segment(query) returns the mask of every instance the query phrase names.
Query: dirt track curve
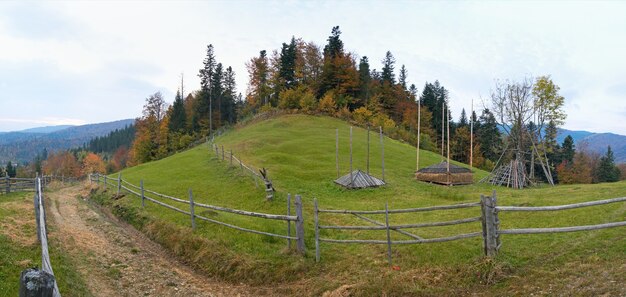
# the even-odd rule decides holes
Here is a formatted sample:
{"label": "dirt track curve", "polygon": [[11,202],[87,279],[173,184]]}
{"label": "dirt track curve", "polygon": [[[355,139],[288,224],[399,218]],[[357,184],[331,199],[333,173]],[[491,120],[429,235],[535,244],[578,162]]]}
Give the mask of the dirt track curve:
{"label": "dirt track curve", "polygon": [[81,185],[77,185],[46,193],[49,211],[48,219],[55,226],[50,233],[51,237],[57,238],[66,252],[72,257],[87,285],[94,296],[251,296],[249,288],[220,282],[200,275],[168,256],[162,248],[131,227],[89,205],[84,199],[88,194],[88,189]]}

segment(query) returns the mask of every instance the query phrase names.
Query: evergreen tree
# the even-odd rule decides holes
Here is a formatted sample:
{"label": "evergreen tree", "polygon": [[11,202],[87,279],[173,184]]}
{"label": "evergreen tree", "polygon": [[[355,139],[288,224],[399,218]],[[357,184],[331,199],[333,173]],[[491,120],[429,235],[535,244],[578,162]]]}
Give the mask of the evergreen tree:
{"label": "evergreen tree", "polygon": [[383,84],[387,83],[390,85],[395,85],[395,78],[394,69],[395,59],[389,50],[387,52],[382,62],[383,65],[382,72],[381,76]]}
{"label": "evergreen tree", "polygon": [[469,125],[465,110],[463,107],[460,117],[460,119],[458,125],[459,129],[461,127],[468,127]]}
{"label": "evergreen tree", "polygon": [[11,161],[8,161],[6,167],[6,174],[11,178],[15,178],[16,176],[16,167],[14,167]]}
{"label": "evergreen tree", "polygon": [[213,117],[212,118],[213,122],[212,124],[213,130],[221,126],[225,117],[224,118],[223,99],[223,88],[222,84],[223,80],[223,67],[221,63],[218,63],[212,76],[210,82],[211,80],[210,100],[212,106],[217,106],[217,111],[213,110],[212,113]]}
{"label": "evergreen tree", "polygon": [[187,118],[182,97],[178,90],[173,104],[171,113],[169,121],[169,128],[168,126],[170,132],[184,132],[186,125],[186,118]]}
{"label": "evergreen tree", "polygon": [[616,166],[614,160],[614,156],[610,146],[608,145],[607,154],[601,158],[597,168],[597,172],[598,182],[614,182],[619,181],[620,175],[620,171]]}
{"label": "evergreen tree", "polygon": [[279,76],[281,79],[281,81],[284,85],[280,87],[277,91],[279,92],[285,89],[289,89],[294,87],[296,83],[295,73],[296,59],[296,42],[295,37],[292,37],[290,44],[283,43],[280,55]]}
{"label": "evergreen tree", "polygon": [[225,110],[224,115],[227,122],[231,124],[236,122],[236,105],[237,97],[236,86],[235,73],[230,65],[226,70],[224,74],[224,79],[223,84],[224,90],[223,94],[224,100],[224,105],[223,109]]}
{"label": "evergreen tree", "polygon": [[572,163],[575,155],[575,147],[573,138],[569,135],[564,139],[564,140],[562,144],[561,151],[561,162],[566,161],[570,164]]}
{"label": "evergreen tree", "polygon": [[214,49],[212,44],[207,45],[207,53],[205,58],[203,61],[203,68],[199,70],[199,76],[201,80],[201,89],[208,92],[211,88],[211,78],[215,70],[216,65],[216,61],[214,53]]}
{"label": "evergreen tree", "polygon": [[402,88],[404,91],[408,91],[407,86],[407,76],[408,74],[404,64],[401,67],[399,75],[399,83]]}
{"label": "evergreen tree", "polygon": [[417,95],[418,91],[416,86],[414,85],[416,84],[411,84],[408,91],[409,92],[409,96],[411,100],[411,101],[416,102],[417,100]]}
{"label": "evergreen tree", "polygon": [[341,32],[338,26],[333,27],[331,32],[331,36],[327,39],[328,43],[324,48],[323,52],[325,60],[335,58],[341,56],[344,52],[343,43],[340,39]]}
{"label": "evergreen tree", "polygon": [[371,88],[370,86],[372,79],[370,72],[370,67],[367,56],[363,56],[360,60],[359,67],[358,72],[359,70],[359,90],[360,92],[359,97],[362,102],[361,106],[366,105],[369,103],[370,94]]}
{"label": "evergreen tree", "polygon": [[482,155],[486,158],[492,161],[496,162],[499,157],[500,150],[502,143],[501,135],[494,115],[490,111],[489,109],[484,109],[480,117],[480,129],[477,134],[477,139],[480,144],[481,150]]}

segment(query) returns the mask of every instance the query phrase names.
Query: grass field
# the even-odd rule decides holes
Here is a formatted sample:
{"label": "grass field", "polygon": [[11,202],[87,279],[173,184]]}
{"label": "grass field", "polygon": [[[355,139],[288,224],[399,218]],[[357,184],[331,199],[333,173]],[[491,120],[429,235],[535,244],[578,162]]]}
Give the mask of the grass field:
{"label": "grass field", "polygon": [[[266,167],[277,191],[274,201],[265,201],[263,189],[257,189],[249,176],[217,159],[206,144],[168,158],[127,169],[122,172],[123,178],[138,185],[142,178],[147,189],[186,199],[188,188],[193,188],[195,201],[240,209],[277,214],[286,214],[286,193],[301,193],[305,206],[306,243],[309,250],[304,259],[285,249],[286,241],[263,236],[243,233],[202,222],[194,233],[185,231],[185,237],[202,238],[194,250],[172,241],[190,226],[189,218],[149,203],[142,211],[139,199],[129,197],[113,201],[105,201],[154,238],[208,273],[234,281],[290,283],[299,291],[312,295],[344,285],[356,295],[366,295],[382,290],[392,295],[415,294],[458,294],[484,292],[500,294],[540,292],[548,288],[579,293],[586,284],[582,279],[597,277],[624,282],[626,255],[626,232],[624,228],[551,235],[502,235],[502,246],[499,256],[493,261],[482,258],[482,239],[476,238],[446,243],[394,246],[393,258],[400,271],[390,270],[386,262],[386,246],[322,244],[322,263],[314,264],[313,198],[318,199],[321,208],[379,210],[388,202],[391,209],[478,202],[480,195],[497,191],[499,205],[556,205],[626,196],[626,183],[540,187],[519,191],[482,184],[452,187],[445,187],[414,181],[415,147],[385,137],[385,178],[387,185],[377,189],[347,190],[335,185],[335,129],[340,128],[340,161],[341,175],[348,173],[349,125],[342,121],[326,117],[288,115],[237,128],[217,138],[216,142],[256,167]],[[592,224],[626,220],[626,204],[616,204],[550,213],[504,213],[500,215],[501,228],[550,227]],[[479,208],[391,216],[390,224],[440,221],[479,216]],[[283,234],[287,231],[284,223],[204,211],[203,215],[245,227]],[[463,225],[413,230],[417,235],[428,238],[480,231],[480,222]],[[366,169],[366,131],[354,128],[354,168]],[[320,236],[330,238],[385,239],[385,231],[344,232],[323,230]],[[371,133],[370,173],[381,178],[380,144],[376,133]],[[322,224],[367,225],[362,221],[350,216],[322,214],[320,218]],[[427,166],[441,161],[441,156],[422,150],[419,165]],[[624,289],[618,284],[602,286],[598,283],[591,293],[622,293]],[[200,261],[200,256],[209,254],[220,261]],[[488,174],[476,169],[475,181]],[[392,234],[394,239],[409,239],[401,234]],[[382,216],[369,216],[380,221]]]}
{"label": "grass field", "polygon": [[[41,267],[41,248],[37,239],[33,203],[33,193],[12,193],[8,195],[0,195],[0,296],[17,296],[19,289],[19,279],[21,271],[30,267]],[[60,292],[64,296],[91,296],[79,274],[75,271],[71,259],[58,247],[58,243],[50,238],[49,247],[51,261]],[[52,233],[54,228],[49,228]]]}

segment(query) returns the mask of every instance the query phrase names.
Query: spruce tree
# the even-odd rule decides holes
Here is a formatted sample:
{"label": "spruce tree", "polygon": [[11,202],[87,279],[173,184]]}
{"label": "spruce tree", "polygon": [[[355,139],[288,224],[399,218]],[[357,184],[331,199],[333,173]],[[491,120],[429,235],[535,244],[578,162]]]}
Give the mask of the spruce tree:
{"label": "spruce tree", "polygon": [[383,65],[381,77],[383,83],[387,82],[390,86],[395,84],[395,78],[394,69],[395,59],[389,50],[387,52],[382,62]]}
{"label": "spruce tree", "polygon": [[295,87],[296,82],[295,78],[296,50],[296,44],[295,37],[292,37],[290,44],[283,43],[280,55],[279,76],[284,84],[279,92],[285,89],[289,89]]}
{"label": "spruce tree", "polygon": [[480,144],[481,149],[481,153],[488,159],[495,162],[499,159],[500,148],[502,144],[501,134],[498,128],[497,122],[494,115],[490,111],[489,109],[484,109],[480,117],[480,129],[477,134],[477,139]]}
{"label": "spruce tree", "polygon": [[561,162],[567,160],[568,164],[572,164],[574,158],[575,152],[575,147],[573,138],[569,135],[564,139],[564,140],[562,144],[561,151]]}
{"label": "spruce tree", "polygon": [[184,132],[186,125],[186,112],[184,107],[184,103],[180,91],[177,91],[176,97],[172,106],[172,112],[170,116],[168,128],[169,128],[170,132]]}
{"label": "spruce tree", "polygon": [[405,66],[404,63],[401,67],[399,75],[399,83],[402,88],[404,91],[408,91],[407,86],[407,76],[408,74]]}
{"label": "spruce tree", "polygon": [[614,157],[613,153],[610,146],[608,145],[607,154],[601,158],[597,168],[597,172],[598,182],[614,182],[619,181],[620,173],[619,169],[615,166]]}
{"label": "spruce tree", "polygon": [[360,91],[359,97],[361,100],[361,106],[369,104],[370,92],[370,86],[372,78],[370,72],[370,68],[367,56],[363,56],[360,60],[358,72],[359,72],[359,93]]}
{"label": "spruce tree", "polygon": [[468,120],[466,114],[465,109],[463,108],[461,113],[460,118],[458,125],[459,129],[461,127],[465,127],[469,126]]}

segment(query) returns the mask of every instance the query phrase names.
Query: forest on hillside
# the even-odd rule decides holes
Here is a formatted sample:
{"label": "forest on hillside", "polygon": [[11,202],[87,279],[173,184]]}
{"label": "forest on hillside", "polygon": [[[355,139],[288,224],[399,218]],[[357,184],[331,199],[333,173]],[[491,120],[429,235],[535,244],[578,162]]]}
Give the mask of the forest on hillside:
{"label": "forest on hillside", "polygon": [[[198,74],[200,81],[199,89],[185,93],[183,80],[173,102],[169,105],[159,91],[146,97],[142,115],[135,121],[132,145],[125,151],[124,166],[130,166],[163,158],[187,147],[195,141],[211,134],[217,130],[267,112],[322,114],[341,118],[361,126],[380,126],[388,136],[413,144],[417,143],[418,121],[420,130],[420,148],[443,153],[445,139],[450,138],[450,158],[490,171],[496,166],[514,159],[527,168],[536,182],[572,183],[614,181],[619,179],[620,172],[614,164],[614,157],[610,147],[604,156],[590,154],[585,150],[576,148],[570,136],[561,143],[557,143],[557,132],[567,118],[563,110],[564,98],[559,93],[559,88],[548,75],[525,79],[521,81],[497,80],[491,92],[488,104],[480,112],[461,110],[459,119],[452,119],[448,89],[436,78],[420,87],[409,83],[409,69],[395,59],[391,51],[385,52],[380,71],[372,68],[368,56],[346,50],[339,27],[333,27],[325,45],[320,45],[294,37],[272,50],[260,49],[258,56],[251,57],[246,63],[248,80],[245,96],[238,92],[233,68],[220,63],[213,45],[209,44]],[[92,147],[83,148],[101,154],[103,163],[111,162],[112,156]],[[98,140],[100,146],[114,146],[105,138]],[[118,165],[105,165],[98,168],[118,169]]]}

